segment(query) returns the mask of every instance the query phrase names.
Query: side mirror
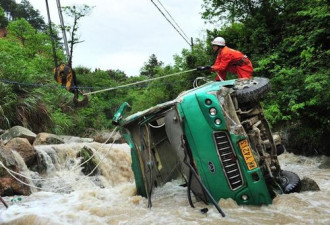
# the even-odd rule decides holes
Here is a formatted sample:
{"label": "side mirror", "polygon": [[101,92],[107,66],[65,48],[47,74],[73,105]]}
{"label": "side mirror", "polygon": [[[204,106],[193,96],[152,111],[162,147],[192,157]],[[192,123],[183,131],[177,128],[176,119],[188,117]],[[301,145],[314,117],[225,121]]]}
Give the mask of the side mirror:
{"label": "side mirror", "polygon": [[131,108],[131,106],[126,102],[124,102],[119,108],[115,114],[112,120],[112,124],[116,126],[118,126],[120,122],[121,118],[122,119],[125,112],[130,110]]}

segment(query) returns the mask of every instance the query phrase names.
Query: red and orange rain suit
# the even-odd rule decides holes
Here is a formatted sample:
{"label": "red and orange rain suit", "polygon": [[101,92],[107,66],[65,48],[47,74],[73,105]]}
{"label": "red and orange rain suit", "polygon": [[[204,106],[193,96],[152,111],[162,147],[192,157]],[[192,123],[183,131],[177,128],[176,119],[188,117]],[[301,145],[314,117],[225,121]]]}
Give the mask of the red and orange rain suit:
{"label": "red and orange rain suit", "polygon": [[228,72],[239,75],[238,76],[238,78],[251,78],[253,70],[253,67],[251,61],[247,58],[248,57],[239,51],[229,48],[225,46],[222,50],[220,49],[214,64],[211,68],[211,70],[217,73],[216,79],[217,81],[221,80],[225,80],[227,73]]}

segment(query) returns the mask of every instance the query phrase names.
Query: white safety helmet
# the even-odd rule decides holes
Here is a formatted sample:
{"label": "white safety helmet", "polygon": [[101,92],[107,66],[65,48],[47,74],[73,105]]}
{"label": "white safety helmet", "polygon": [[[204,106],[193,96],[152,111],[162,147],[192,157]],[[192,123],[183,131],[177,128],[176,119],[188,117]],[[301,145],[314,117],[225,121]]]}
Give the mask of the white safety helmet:
{"label": "white safety helmet", "polygon": [[211,43],[212,43],[212,45],[223,46],[227,45],[225,43],[225,39],[221,37],[216,37]]}

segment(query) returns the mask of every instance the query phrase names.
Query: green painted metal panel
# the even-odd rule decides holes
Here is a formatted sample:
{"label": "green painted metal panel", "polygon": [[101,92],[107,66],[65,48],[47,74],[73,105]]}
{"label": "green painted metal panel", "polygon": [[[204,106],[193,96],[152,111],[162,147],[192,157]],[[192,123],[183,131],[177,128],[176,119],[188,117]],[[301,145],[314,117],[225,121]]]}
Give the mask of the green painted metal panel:
{"label": "green painted metal panel", "polygon": [[128,144],[131,150],[132,165],[131,166],[132,169],[134,174],[135,182],[137,190],[137,194],[147,197],[146,190],[144,183],[144,180],[137,151],[137,149],[131,137],[128,132],[125,132],[124,129],[120,129],[121,133]]}
{"label": "green painted metal panel", "polygon": [[[255,205],[268,204],[272,201],[260,169],[259,167],[253,170],[248,171],[243,157],[238,146],[238,141],[246,137],[238,136],[231,134],[229,135],[233,149],[237,157],[243,179],[243,186],[236,190],[232,190],[229,185],[214,142],[213,135],[214,131],[227,131],[225,120],[221,107],[217,100],[216,93],[207,88],[207,92],[195,92],[183,97],[179,107],[180,116],[184,118],[184,131],[191,149],[198,172],[203,182],[208,188],[213,197],[218,201],[221,198],[232,198],[240,204],[250,204]],[[212,106],[217,110],[217,114],[213,116],[210,115],[209,111]],[[257,181],[252,180],[252,173],[257,173],[260,179]],[[220,118],[222,122],[219,126],[214,123],[215,118]],[[248,196],[248,200],[242,200],[242,195],[244,194]],[[204,100],[210,99],[212,104],[206,104]],[[211,163],[214,167],[214,171],[212,172],[209,167]]]}

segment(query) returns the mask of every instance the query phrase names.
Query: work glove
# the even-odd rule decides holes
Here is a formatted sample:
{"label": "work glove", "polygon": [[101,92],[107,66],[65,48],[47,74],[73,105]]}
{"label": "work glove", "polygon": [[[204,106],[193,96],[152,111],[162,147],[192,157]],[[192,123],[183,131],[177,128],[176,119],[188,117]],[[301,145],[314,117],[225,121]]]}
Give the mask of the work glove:
{"label": "work glove", "polygon": [[206,71],[211,69],[211,66],[200,66],[196,68],[198,72],[199,71]]}

